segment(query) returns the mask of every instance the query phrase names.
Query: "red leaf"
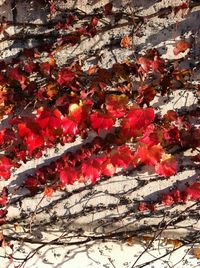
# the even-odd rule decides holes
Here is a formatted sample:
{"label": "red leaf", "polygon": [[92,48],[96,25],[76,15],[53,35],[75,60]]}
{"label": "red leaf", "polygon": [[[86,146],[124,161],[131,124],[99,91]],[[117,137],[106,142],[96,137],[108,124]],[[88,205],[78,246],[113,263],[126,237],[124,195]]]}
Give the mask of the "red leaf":
{"label": "red leaf", "polygon": [[200,200],[200,182],[194,182],[193,184],[189,186],[186,190],[186,192],[191,199],[196,200]]}
{"label": "red leaf", "polygon": [[77,122],[76,122],[68,117],[67,116],[63,118],[62,121],[61,125],[63,130],[63,133],[66,134],[76,135],[78,131],[78,126]]}
{"label": "red leaf", "polygon": [[25,138],[25,142],[28,150],[31,155],[33,151],[38,148],[42,147],[44,144],[44,137],[41,135],[36,134],[32,132],[33,133],[31,133]]}
{"label": "red leaf", "polygon": [[65,185],[69,184],[73,184],[74,182],[78,177],[78,173],[76,169],[72,167],[66,167],[65,169],[60,172],[60,178],[61,182]]}
{"label": "red leaf", "polygon": [[1,206],[5,206],[8,200],[8,191],[7,187],[4,187],[1,193],[0,200],[0,204]]}
{"label": "red leaf", "polygon": [[104,159],[99,158],[95,158],[95,159],[88,160],[88,161],[83,163],[81,169],[81,171],[84,177],[92,181],[92,183],[95,183],[98,177],[99,178],[101,174],[101,168],[100,170],[101,165],[104,160]]}
{"label": "red leaf", "polygon": [[109,95],[106,99],[106,108],[109,113],[114,117],[117,118],[119,118],[125,115],[127,109],[127,105],[129,101],[128,97],[127,96],[123,94],[118,96],[113,94],[111,95]]}
{"label": "red leaf", "polygon": [[108,115],[97,112],[94,112],[94,113],[90,115],[90,121],[93,129],[96,130],[97,130],[98,134],[100,134],[100,131],[104,129],[108,131],[114,124],[115,122],[115,120],[109,116]]}
{"label": "red leaf", "polygon": [[147,126],[153,121],[155,116],[154,114],[154,110],[151,108],[141,109],[137,109],[133,108],[127,115],[123,120],[121,124],[122,127],[121,131],[123,136],[129,137],[134,136],[132,137],[140,136]]}
{"label": "red leaf", "polygon": [[116,167],[109,161],[105,161],[101,166],[101,173],[106,176],[110,176],[114,175],[116,171]]}
{"label": "red leaf", "polygon": [[187,2],[186,2],[184,3],[183,3],[180,5],[174,7],[174,11],[176,15],[180,10],[187,9],[189,6]]}
{"label": "red leaf", "polygon": [[37,110],[37,119],[35,120],[40,126],[43,129],[50,128],[48,129],[60,128],[61,122],[61,112],[57,109],[51,111],[46,109],[46,111],[43,107]]}
{"label": "red leaf", "polygon": [[156,94],[156,90],[152,87],[148,86],[141,86],[143,87],[139,87],[138,92],[139,92],[139,96],[137,98],[137,103],[143,105],[143,104],[147,104],[148,107],[150,103],[154,98]]}
{"label": "red leaf", "polygon": [[30,176],[25,180],[24,185],[28,190],[29,188],[29,191],[34,192],[37,190],[38,186],[38,180],[34,177]]}
{"label": "red leaf", "polygon": [[47,197],[51,197],[53,195],[54,191],[55,190],[51,187],[46,187],[44,191],[44,195]]}
{"label": "red leaf", "polygon": [[172,110],[168,110],[166,114],[163,116],[165,120],[170,121],[176,121],[178,119],[178,115],[177,112],[176,112]]}
{"label": "red leaf", "polygon": [[127,146],[121,146],[111,152],[111,163],[116,167],[122,167],[126,169],[129,165],[131,163],[133,156],[132,158],[132,153],[129,147]]}
{"label": "red leaf", "polygon": [[111,15],[113,6],[112,2],[109,3],[104,6],[104,13],[107,17],[107,15]]}
{"label": "red leaf", "polygon": [[146,146],[140,146],[137,151],[136,154],[139,158],[141,162],[146,163],[144,164],[149,165],[153,166],[157,164],[161,159],[164,152],[164,151],[161,145],[148,146],[144,145]]}
{"label": "red leaf", "polygon": [[1,218],[5,217],[8,212],[8,211],[4,209],[0,209],[0,218]]}
{"label": "red leaf", "polygon": [[82,119],[83,113],[83,108],[82,106],[75,103],[74,104],[70,104],[69,109],[69,114],[70,118],[72,118],[78,123],[80,123]]}
{"label": "red leaf", "polygon": [[200,153],[196,155],[191,157],[191,160],[195,162],[200,162]]}
{"label": "red leaf", "polygon": [[11,174],[11,169],[13,166],[13,165],[10,159],[4,156],[1,156],[0,159],[0,179],[2,179],[2,178],[6,180],[10,178]]}
{"label": "red leaf", "polygon": [[169,194],[162,194],[162,196],[161,200],[163,205],[171,206],[174,202],[174,201],[173,197]]}
{"label": "red leaf", "polygon": [[175,45],[175,47],[173,51],[174,53],[174,55],[178,55],[179,53],[184,52],[189,48],[191,47],[191,44],[189,42],[185,41],[178,41]]}
{"label": "red leaf", "polygon": [[64,68],[58,73],[58,77],[57,81],[60,86],[67,85],[70,83],[68,82],[72,82],[76,76],[77,75],[68,68]]}
{"label": "red leaf", "polygon": [[26,88],[27,84],[27,79],[28,81],[27,77],[25,77],[22,73],[19,68],[15,67],[17,68],[13,68],[13,69],[9,74],[9,78],[11,78],[13,80],[19,81],[17,82],[22,86],[20,87],[24,90]]}
{"label": "red leaf", "polygon": [[147,144],[148,146],[152,146],[158,144],[160,141],[161,143],[162,135],[159,131],[158,132],[153,124],[150,124],[146,129],[142,138],[141,138],[137,141]]}
{"label": "red leaf", "polygon": [[174,175],[177,171],[177,163],[175,159],[176,158],[171,157],[167,159],[162,161],[155,166],[155,170],[157,174],[165,176],[169,176]]}
{"label": "red leaf", "polygon": [[98,22],[98,18],[94,16],[94,18],[93,16],[90,23],[93,27],[97,26]]}
{"label": "red leaf", "polygon": [[164,133],[164,138],[168,141],[172,142],[175,141],[179,141],[180,139],[180,133],[177,127],[175,126],[174,126],[170,127],[170,128],[166,130],[165,128]]}

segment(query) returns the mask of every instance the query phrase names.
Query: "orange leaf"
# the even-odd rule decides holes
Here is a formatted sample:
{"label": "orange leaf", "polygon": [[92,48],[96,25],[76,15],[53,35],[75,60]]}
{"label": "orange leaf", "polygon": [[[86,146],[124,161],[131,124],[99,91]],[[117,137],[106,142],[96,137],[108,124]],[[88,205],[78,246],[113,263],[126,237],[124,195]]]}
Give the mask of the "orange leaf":
{"label": "orange leaf", "polygon": [[123,48],[127,48],[131,46],[132,44],[132,38],[131,38],[127,35],[125,36],[121,39],[120,46]]}
{"label": "orange leaf", "polygon": [[48,197],[51,197],[53,195],[54,191],[55,190],[51,187],[46,187],[44,191],[44,195]]}
{"label": "orange leaf", "polygon": [[174,51],[173,49],[174,55],[178,55],[179,53],[184,52],[189,48],[191,47],[191,44],[189,42],[185,41],[178,41],[175,46]]}
{"label": "orange leaf", "polygon": [[194,256],[198,259],[200,259],[200,248],[195,248],[193,249],[194,253]]}

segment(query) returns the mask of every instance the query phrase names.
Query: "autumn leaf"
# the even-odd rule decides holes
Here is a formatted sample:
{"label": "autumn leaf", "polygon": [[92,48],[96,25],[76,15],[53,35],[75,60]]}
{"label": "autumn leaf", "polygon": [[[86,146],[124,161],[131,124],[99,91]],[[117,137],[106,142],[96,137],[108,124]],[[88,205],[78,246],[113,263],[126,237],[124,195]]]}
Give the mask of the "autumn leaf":
{"label": "autumn leaf", "polygon": [[5,206],[8,200],[8,188],[6,187],[4,187],[1,193],[0,198],[0,206]]}
{"label": "autumn leaf", "polygon": [[149,146],[145,145],[143,146],[139,146],[138,150],[137,150],[136,154],[142,163],[146,163],[144,164],[153,166],[160,162],[161,158],[162,160],[162,156],[164,152],[164,151],[161,145],[157,145]]}
{"label": "autumn leaf", "polygon": [[163,158],[163,160],[155,166],[155,170],[157,174],[165,176],[171,176],[175,174],[176,172],[177,174],[177,162],[175,158],[170,155],[164,155]]}
{"label": "autumn leaf", "polygon": [[119,118],[125,115],[127,109],[127,105],[129,101],[129,99],[126,95],[122,94],[123,95],[118,95],[110,94],[106,99],[106,108],[110,115],[111,114],[113,117],[118,118]]}
{"label": "autumn leaf", "polygon": [[109,176],[110,176],[114,175],[116,171],[116,167],[109,161],[106,161],[102,163],[100,168],[102,175]]}
{"label": "autumn leaf", "polygon": [[35,122],[40,125],[40,126],[43,130],[47,128],[51,129],[54,128],[60,128],[61,122],[61,112],[57,109],[52,110],[41,107],[37,111],[36,119]]}
{"label": "autumn leaf", "polygon": [[76,179],[78,178],[78,174],[77,170],[73,167],[66,167],[65,169],[60,172],[60,179],[63,184],[64,185],[73,184]]}
{"label": "autumn leaf", "polygon": [[132,44],[132,38],[127,35],[126,35],[121,39],[120,46],[123,48],[127,48],[131,46]]}
{"label": "autumn leaf", "polygon": [[197,259],[200,259],[200,248],[195,248],[193,249],[194,255]]}
{"label": "autumn leaf", "polygon": [[137,103],[142,105],[147,104],[148,107],[150,103],[153,100],[156,95],[156,91],[153,87],[147,86],[142,86],[138,88],[139,95],[138,95],[137,99]]}
{"label": "autumn leaf", "polygon": [[151,108],[142,109],[132,108],[123,119],[121,123],[121,134],[128,138],[128,137],[134,137],[141,136],[141,135],[145,129],[149,124],[153,122],[155,116],[154,114],[154,110]]}
{"label": "autumn leaf", "polygon": [[12,69],[13,70],[9,72],[9,78],[18,82],[20,85],[23,91],[24,89],[25,91],[26,86],[27,88],[28,79],[21,71],[18,67],[16,67]]}
{"label": "autumn leaf", "polygon": [[55,190],[51,187],[45,187],[44,194],[46,197],[51,197],[53,195],[54,191]]}
{"label": "autumn leaf", "polygon": [[90,115],[90,121],[93,129],[97,131],[100,136],[100,131],[104,129],[107,130],[107,131],[111,129],[111,128],[114,124],[115,123],[115,119],[114,119],[108,115],[100,113],[101,112],[95,112]]}
{"label": "autumn leaf", "polygon": [[34,176],[30,176],[25,180],[24,185],[30,192],[35,193],[37,191],[39,184],[37,178],[33,177]]}
{"label": "autumn leaf", "polygon": [[180,240],[176,239],[165,239],[164,242],[166,245],[171,245],[175,248],[178,248],[182,246],[182,242]]}
{"label": "autumn leaf", "polygon": [[174,55],[178,55],[179,53],[184,52],[189,48],[191,47],[191,44],[189,42],[185,41],[178,41],[175,45],[175,47],[173,51],[174,53]]}
{"label": "autumn leaf", "polygon": [[40,148],[44,145],[44,137],[41,135],[36,134],[33,132],[29,133],[25,138],[25,143],[30,154],[32,154],[32,153],[35,149]]}
{"label": "autumn leaf", "polygon": [[194,182],[193,184],[189,186],[186,190],[186,192],[188,195],[190,199],[196,200],[200,200],[200,182]]}
{"label": "autumn leaf", "polygon": [[76,76],[76,73],[73,72],[68,68],[67,67],[62,69],[61,70],[58,74],[58,78],[57,81],[60,86],[67,85],[71,82],[73,81]]}
{"label": "autumn leaf", "polygon": [[14,166],[11,160],[5,156],[1,156],[0,159],[0,179],[2,179],[6,180],[10,178],[11,174],[11,168]]}
{"label": "autumn leaf", "polygon": [[61,126],[64,134],[76,135],[78,131],[78,126],[77,122],[70,118],[66,116],[62,119],[61,124]]}
{"label": "autumn leaf", "polygon": [[126,169],[129,165],[131,163],[132,159],[133,158],[132,153],[129,147],[127,146],[119,146],[111,152],[111,158],[110,156],[111,162],[115,167],[122,167]]}
{"label": "autumn leaf", "polygon": [[138,141],[146,144],[149,146],[152,146],[157,144],[162,141],[163,136],[161,131],[157,129],[156,129],[155,125],[151,124],[146,128],[146,129],[142,137],[138,139]]}
{"label": "autumn leaf", "polygon": [[108,3],[104,6],[104,13],[106,16],[111,15],[113,6],[112,2]]}
{"label": "autumn leaf", "polygon": [[95,158],[87,161],[82,164],[81,169],[82,174],[86,180],[87,179],[88,179],[92,181],[92,183],[96,183],[96,180],[100,177],[101,173],[101,168],[100,170],[101,165],[104,161],[99,158]]}

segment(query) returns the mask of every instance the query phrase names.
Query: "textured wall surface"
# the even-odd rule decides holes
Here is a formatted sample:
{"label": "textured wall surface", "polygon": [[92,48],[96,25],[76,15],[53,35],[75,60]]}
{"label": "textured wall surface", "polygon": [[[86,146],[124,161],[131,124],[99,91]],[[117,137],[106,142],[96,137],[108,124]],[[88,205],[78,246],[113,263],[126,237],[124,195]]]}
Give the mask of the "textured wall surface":
{"label": "textured wall surface", "polygon": [[[179,173],[166,180],[155,175],[150,169],[145,167],[140,170],[136,170],[130,173],[120,173],[112,178],[99,180],[96,185],[77,184],[72,186],[67,186],[65,191],[57,192],[50,198],[44,198],[38,207],[38,204],[42,198],[42,193],[31,198],[24,190],[15,196],[20,200],[14,205],[9,207],[9,218],[13,219],[11,223],[4,227],[4,233],[13,237],[24,237],[25,243],[27,237],[40,241],[51,241],[64,233],[67,243],[73,240],[67,237],[74,236],[75,241],[84,240],[84,234],[98,236],[112,232],[130,231],[136,234],[151,232],[155,234],[159,230],[158,226],[163,222],[167,223],[173,221],[171,225],[162,232],[163,236],[180,238],[200,229],[199,216],[195,213],[199,208],[199,204],[189,202],[185,205],[177,205],[172,207],[164,208],[160,205],[155,212],[140,213],[137,208],[140,200],[154,200],[163,193],[176,186],[184,188],[186,182],[191,183],[197,180],[199,173],[198,167],[192,165],[188,156],[194,152],[188,151],[176,155],[179,162]],[[135,13],[146,18],[142,25],[128,25],[120,28],[108,29],[88,41],[83,39],[80,44],[73,46],[67,46],[58,51],[56,55],[57,62],[61,65],[71,63],[76,56],[83,64],[84,69],[94,64],[110,69],[113,63],[134,59],[136,54],[143,53],[148,49],[154,47],[161,53],[163,59],[183,59],[182,64],[186,66],[191,63],[196,72],[194,82],[199,83],[200,29],[200,7],[194,7],[188,15],[182,18],[180,13],[176,15],[172,12],[165,16],[158,12],[163,8],[168,8],[182,3],[182,1],[167,0],[157,1],[131,0],[133,1],[113,1],[114,10]],[[7,35],[0,34],[0,58],[9,60],[11,57],[15,57],[24,47],[32,47],[46,42],[57,33],[49,27],[44,26],[51,20],[45,1],[6,0],[0,2],[0,17],[13,22],[11,26],[6,30]],[[26,267],[66,267],[72,265],[76,267],[88,267],[71,263],[73,256],[87,249],[73,246],[66,250],[64,241],[62,246],[49,247],[47,251],[35,256],[35,262]],[[41,160],[34,160],[23,165],[17,170],[9,181],[0,183],[1,187],[8,185],[9,189],[14,191],[27,175],[33,174],[35,168],[43,165],[48,161],[60,155],[66,150],[74,151],[82,144],[82,140],[78,137],[75,143],[64,146],[58,146],[57,150],[49,150]],[[153,105],[163,115],[168,109],[181,110],[186,113],[198,105],[197,98],[193,91],[187,91],[180,88],[168,96],[156,99]],[[103,0],[75,0],[70,0],[60,4],[60,8],[78,9],[84,13],[97,12],[100,7],[109,1]],[[179,40],[182,35],[193,44],[193,51],[189,55],[187,51],[176,56],[172,53],[175,40]],[[20,241],[16,241],[17,255],[19,257],[29,253],[34,247]],[[109,251],[97,243],[89,245],[95,253],[100,252],[100,258],[112,251],[113,244],[108,245]],[[125,34],[132,35],[133,41],[132,47],[128,49],[120,48],[120,40]],[[131,267],[126,258],[122,264],[118,263],[116,267]],[[27,26],[24,33],[23,28],[23,23],[38,23],[37,27]],[[93,267],[103,267],[97,260],[87,264]],[[34,220],[34,227],[29,235],[30,221]],[[112,261],[108,260],[104,267],[112,267]],[[113,254],[121,254],[119,249]],[[38,257],[42,260],[42,264],[38,262]],[[130,251],[130,247],[125,246],[126,250]],[[127,20],[121,18],[122,23]],[[64,262],[68,259],[68,264]]]}

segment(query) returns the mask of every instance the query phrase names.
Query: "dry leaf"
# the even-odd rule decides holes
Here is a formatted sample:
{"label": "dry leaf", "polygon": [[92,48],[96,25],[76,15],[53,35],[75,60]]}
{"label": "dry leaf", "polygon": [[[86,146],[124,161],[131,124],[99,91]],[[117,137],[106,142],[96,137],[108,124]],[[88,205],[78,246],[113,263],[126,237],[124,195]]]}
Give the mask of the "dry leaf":
{"label": "dry leaf", "polygon": [[194,255],[197,259],[200,259],[200,248],[195,248],[193,249]]}
{"label": "dry leaf", "polygon": [[132,44],[132,38],[127,35],[125,36],[121,39],[120,46],[123,48],[127,48],[131,46]]}
{"label": "dry leaf", "polygon": [[173,245],[174,248],[178,248],[178,247],[182,246],[182,242],[180,240],[176,239],[165,239],[164,241],[167,246],[167,244],[170,245],[168,244]]}
{"label": "dry leaf", "polygon": [[128,246],[132,246],[135,242],[135,239],[132,237],[128,237],[125,241]]}

